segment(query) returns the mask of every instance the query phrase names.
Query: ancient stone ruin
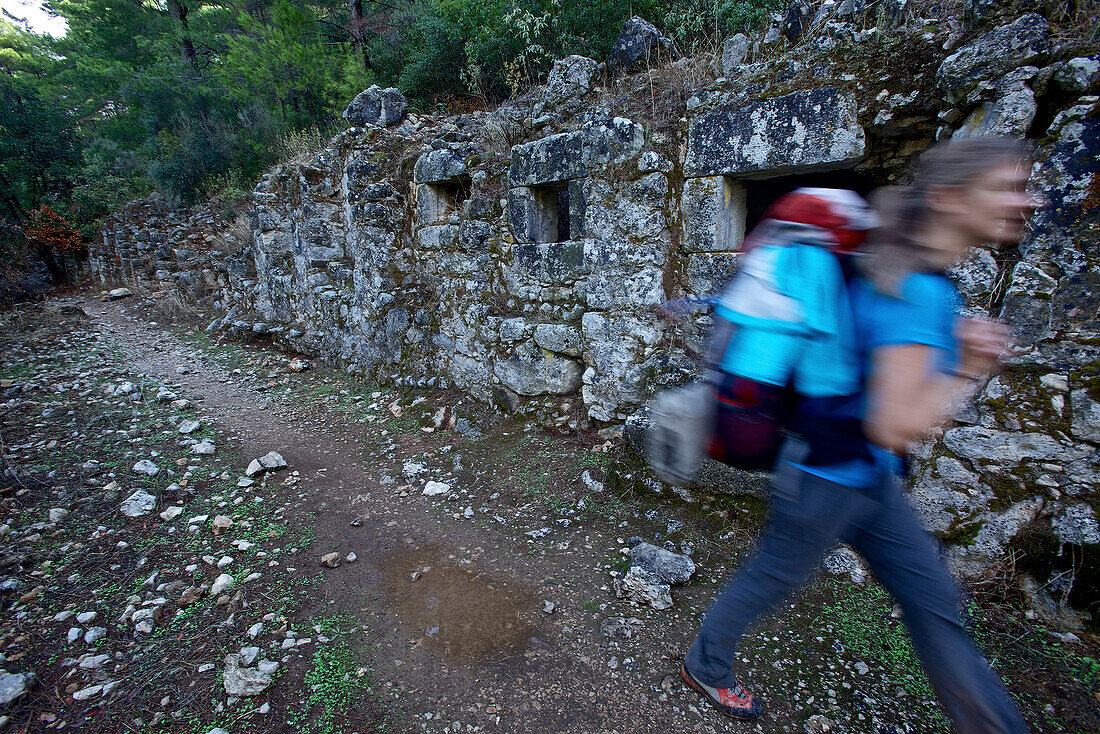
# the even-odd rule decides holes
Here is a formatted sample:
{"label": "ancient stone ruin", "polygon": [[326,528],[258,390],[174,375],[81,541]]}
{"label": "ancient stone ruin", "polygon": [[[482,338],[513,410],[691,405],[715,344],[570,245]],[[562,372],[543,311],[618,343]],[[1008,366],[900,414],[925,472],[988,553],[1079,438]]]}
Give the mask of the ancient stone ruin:
{"label": "ancient stone ruin", "polygon": [[[971,312],[1003,317],[1016,329],[1020,350],[942,438],[921,448],[913,481],[913,500],[962,568],[980,569],[1010,553],[1070,548],[1095,555],[1100,536],[1096,445],[1100,440],[1100,285],[1096,158],[1100,143],[1097,90],[1100,60],[1059,44],[1044,16],[994,17],[984,3],[971,2],[967,17],[921,17],[897,2],[895,10],[829,0],[804,12],[783,14],[759,37],[728,38],[720,58],[680,58],[640,22],[642,37],[620,38],[613,77],[606,63],[574,55],[556,62],[546,85],[491,111],[460,115],[408,113],[396,90],[367,90],[345,114],[354,125],[315,156],[276,167],[254,188],[249,232],[239,232],[211,208],[171,212],[155,202],[141,202],[107,220],[93,262],[97,277],[206,300],[220,313],[210,330],[257,337],[342,365],[354,373],[411,387],[456,388],[500,410],[546,426],[611,429],[633,421],[654,390],[689,379],[710,320],[705,313],[675,327],[659,321],[651,307],[671,297],[711,294],[737,267],[739,242],[773,199],[800,185],[846,186],[863,192],[898,179],[917,154],[936,139],[980,134],[1025,135],[1040,141],[1035,184],[1050,200],[1019,247],[979,252],[954,270]],[[1040,584],[1052,580],[1049,568],[1034,571]]]}

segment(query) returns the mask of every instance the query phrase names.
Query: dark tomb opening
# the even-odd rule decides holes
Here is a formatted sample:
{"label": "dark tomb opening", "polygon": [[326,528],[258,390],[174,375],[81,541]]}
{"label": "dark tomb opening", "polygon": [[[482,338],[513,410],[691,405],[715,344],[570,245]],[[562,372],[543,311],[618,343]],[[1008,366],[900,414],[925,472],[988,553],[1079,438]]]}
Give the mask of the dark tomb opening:
{"label": "dark tomb opening", "polygon": [[442,216],[446,216],[453,212],[461,213],[463,205],[470,195],[471,183],[470,177],[466,176],[431,185],[432,190],[439,198],[443,206]]}
{"label": "dark tomb opening", "polygon": [[815,187],[849,189],[865,197],[884,182],[872,173],[847,170],[834,170],[800,174],[763,179],[744,179],[739,182],[745,187],[746,199],[746,233],[750,232],[759,222],[770,205],[784,195],[802,187]]}

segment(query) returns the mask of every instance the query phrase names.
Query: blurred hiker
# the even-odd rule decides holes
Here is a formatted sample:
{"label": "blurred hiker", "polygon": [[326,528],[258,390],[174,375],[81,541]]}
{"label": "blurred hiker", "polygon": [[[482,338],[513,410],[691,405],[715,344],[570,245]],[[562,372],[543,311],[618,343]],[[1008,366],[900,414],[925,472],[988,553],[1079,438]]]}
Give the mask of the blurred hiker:
{"label": "blurred hiker", "polygon": [[[995,368],[1008,343],[1006,327],[993,322],[958,319],[960,297],[943,271],[977,245],[1018,241],[1035,206],[1025,190],[1031,161],[1022,142],[995,138],[977,138],[938,145],[924,154],[909,186],[887,192],[881,211],[886,224],[872,236],[859,263],[860,274],[849,286],[856,356],[861,366],[860,393],[854,400],[798,407],[798,434],[785,441],[775,466],[771,520],[757,551],[715,601],[682,665],[685,682],[728,716],[751,719],[760,715],[761,702],[739,684],[732,669],[737,646],[746,628],[809,576],[821,555],[839,539],[855,548],[898,602],[926,672],[961,734],[1028,731],[997,675],[973,645],[958,619],[959,595],[941,561],[935,542],[921,528],[901,493],[899,478],[906,449],[944,423],[950,406]],[[851,430],[830,434],[827,426],[848,425],[851,418],[860,421],[866,438]]]}

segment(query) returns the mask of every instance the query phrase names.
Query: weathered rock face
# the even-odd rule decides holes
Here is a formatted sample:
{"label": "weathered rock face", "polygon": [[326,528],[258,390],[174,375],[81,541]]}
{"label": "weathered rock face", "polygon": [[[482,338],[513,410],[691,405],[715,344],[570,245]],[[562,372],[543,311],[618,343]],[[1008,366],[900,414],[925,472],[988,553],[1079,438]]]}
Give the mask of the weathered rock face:
{"label": "weathered rock face", "polygon": [[391,126],[397,124],[403,117],[407,108],[407,100],[397,88],[382,88],[374,85],[356,96],[341,115],[353,126]]}
{"label": "weathered rock face", "polygon": [[1016,68],[1043,60],[1050,50],[1049,27],[1047,20],[1037,13],[1031,13],[1021,17],[1012,23],[1001,27],[987,33],[959,49],[944,60],[937,73],[937,82],[953,99],[961,99],[974,90],[980,83],[1000,77]]}
{"label": "weathered rock face", "polygon": [[646,63],[656,63],[678,57],[674,43],[663,35],[654,25],[635,15],[626,22],[609,56],[608,65],[612,75],[624,73]]}
{"label": "weathered rock face", "polygon": [[[912,498],[929,527],[947,540],[958,563],[978,569],[1026,532],[1084,545],[1097,535],[1100,330],[1100,279],[1095,158],[1100,142],[1095,56],[1059,57],[1042,16],[989,17],[972,41],[947,54],[960,19],[927,18],[909,28],[906,13],[897,13],[893,32],[860,26],[863,4],[834,3],[817,7],[798,43],[786,51],[779,19],[765,38],[731,39],[725,81],[703,81],[708,64],[679,60],[671,71],[701,83],[674,96],[686,103],[672,114],[652,102],[650,77],[623,78],[614,90],[601,89],[593,60],[572,56],[556,64],[547,87],[487,114],[408,116],[397,126],[357,124],[308,161],[278,166],[257,185],[252,197],[251,230],[226,258],[232,225],[214,206],[176,213],[155,202],[139,203],[107,221],[92,263],[101,278],[122,279],[211,304],[221,313],[213,328],[277,343],[398,385],[453,387],[541,424],[572,428],[645,425],[639,409],[656,389],[690,378],[711,318],[701,311],[673,327],[658,320],[651,306],[670,298],[711,295],[738,266],[740,240],[772,199],[799,185],[873,186],[894,181],[933,138],[994,133],[1042,136],[1034,185],[1051,199],[1017,249],[977,251],[953,270],[969,312],[1003,318],[1014,327],[1021,348],[954,427],[916,456]],[[708,468],[703,481],[724,491],[762,495],[767,478]],[[896,70],[877,62],[885,46],[917,49]],[[744,63],[767,49],[769,63]],[[378,101],[378,119],[394,120]]]}

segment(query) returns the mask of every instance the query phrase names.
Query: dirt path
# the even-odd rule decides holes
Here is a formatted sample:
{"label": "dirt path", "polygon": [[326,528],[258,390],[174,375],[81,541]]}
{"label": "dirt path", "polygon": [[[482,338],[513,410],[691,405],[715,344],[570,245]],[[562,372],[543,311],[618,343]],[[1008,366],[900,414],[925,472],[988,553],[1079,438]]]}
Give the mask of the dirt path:
{"label": "dirt path", "polygon": [[[112,303],[86,297],[55,307],[83,309],[70,327],[83,358],[64,357],[58,328],[32,339],[7,338],[19,356],[3,361],[3,433],[18,440],[3,455],[40,477],[32,489],[0,488],[0,572],[20,574],[0,581],[0,619],[13,624],[0,638],[8,663],[38,671],[41,682],[13,715],[27,730],[153,731],[208,734],[213,720],[237,734],[264,732],[327,734],[382,731],[591,732],[948,732],[948,728],[887,595],[874,583],[825,574],[745,636],[739,677],[764,699],[765,715],[755,723],[723,719],[682,686],[675,671],[706,607],[750,544],[764,508],[746,500],[660,496],[631,467],[614,441],[525,430],[443,391],[375,389],[324,365],[294,373],[290,358],[262,345],[219,344],[155,321],[159,312],[137,298]],[[1012,608],[975,607],[976,629],[1038,731],[1088,731],[1100,718],[1093,697],[1100,688],[1100,667],[1086,643],[1062,641]],[[627,548],[639,539],[691,554],[698,569],[689,584],[673,588],[674,607],[660,611],[614,596],[613,575],[624,572]],[[251,645],[280,669],[258,697],[234,698],[221,685],[226,656]],[[49,652],[83,608],[111,614],[106,641],[69,640],[64,659]],[[137,485],[157,494],[157,511],[179,505],[178,516],[120,518],[118,502]],[[237,481],[249,458],[280,452],[289,466],[249,487]],[[217,456],[195,457],[177,429],[191,415],[217,445]],[[177,471],[139,482],[130,466],[143,455]],[[160,385],[195,404],[195,409],[151,405]],[[206,590],[225,563],[238,584],[221,597]],[[154,630],[142,633],[120,609],[151,608]],[[219,539],[206,515],[225,512],[234,518],[233,532]],[[132,403],[119,381],[142,382],[145,398]],[[72,428],[111,424],[101,437]],[[73,517],[52,522],[57,506],[71,508]],[[100,708],[123,725],[97,724]],[[98,450],[111,474],[87,461]],[[113,476],[124,483],[120,494],[103,485]],[[340,562],[322,569],[320,558],[333,552]],[[24,370],[25,359],[42,360],[41,370]],[[87,367],[100,353],[105,367]],[[182,602],[192,590],[201,604]]]}
{"label": "dirt path", "polygon": [[[633,672],[608,668],[607,643],[581,602],[610,581],[606,571],[593,569],[593,561],[619,552],[601,536],[582,553],[529,554],[528,544],[483,523],[442,523],[418,502],[395,498],[393,487],[380,485],[377,477],[395,462],[362,452],[354,428],[297,406],[271,400],[127,307],[85,300],[84,310],[114,337],[138,370],[183,388],[177,391],[195,400],[202,415],[236,438],[245,456],[277,451],[306,479],[307,497],[297,512],[315,514],[316,543],[309,552],[318,555],[331,549],[356,552],[357,562],[328,571],[313,612],[349,612],[383,634],[372,641],[378,647],[372,663],[409,719],[435,731],[458,722],[501,732],[637,732],[727,728],[720,718],[693,713],[693,697],[665,679],[690,632],[690,621],[676,628],[659,619],[655,631],[663,657],[647,660],[638,655]],[[426,568],[416,583],[410,581],[413,571]],[[554,614],[543,612],[546,602],[554,604]]]}

